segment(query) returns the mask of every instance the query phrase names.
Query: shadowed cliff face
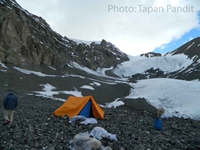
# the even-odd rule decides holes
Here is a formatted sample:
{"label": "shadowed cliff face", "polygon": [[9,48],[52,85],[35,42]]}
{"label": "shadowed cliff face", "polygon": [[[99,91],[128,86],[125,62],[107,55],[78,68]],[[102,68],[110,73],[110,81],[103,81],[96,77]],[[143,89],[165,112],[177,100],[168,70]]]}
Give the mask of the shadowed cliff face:
{"label": "shadowed cliff face", "polygon": [[45,20],[28,12],[22,8],[13,0],[2,0],[0,7],[0,61],[3,62],[13,63],[15,65],[19,66],[38,65],[45,64],[56,68],[61,69],[68,63],[72,61],[76,62],[81,65],[95,70],[99,67],[109,67],[120,63],[128,59],[127,55],[123,53],[117,48],[113,44],[103,40],[99,43],[92,42],[91,44],[86,44],[77,42],[70,39],[66,37],[63,37],[59,34],[52,30]]}

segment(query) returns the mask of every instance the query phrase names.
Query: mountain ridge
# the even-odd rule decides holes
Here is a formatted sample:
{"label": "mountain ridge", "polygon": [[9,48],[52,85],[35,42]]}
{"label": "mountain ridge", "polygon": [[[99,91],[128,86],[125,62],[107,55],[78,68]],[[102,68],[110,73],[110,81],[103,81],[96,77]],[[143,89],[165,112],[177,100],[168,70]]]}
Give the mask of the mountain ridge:
{"label": "mountain ridge", "polygon": [[76,43],[76,41],[71,40],[67,37],[63,37],[59,34],[52,30],[45,20],[30,13],[23,9],[13,0],[5,0],[1,2],[1,14],[0,23],[1,37],[0,41],[1,45],[0,50],[0,58],[2,62],[10,62],[15,65],[22,66],[26,66],[32,64],[38,65],[45,64],[54,67],[58,69],[62,69],[71,61],[77,62],[79,64],[95,70],[99,67],[109,67],[113,64],[117,64],[129,59],[128,58],[127,55],[119,50],[118,48],[109,42],[102,40],[100,44],[92,43],[89,45],[82,43]]}
{"label": "mountain ridge", "polygon": [[[144,79],[159,78],[171,78],[191,81],[192,80],[199,80],[200,69],[198,52],[196,55],[191,54],[192,57],[185,55],[191,50],[192,52],[194,47],[198,47],[198,39],[194,39],[179,49],[167,54],[164,56],[158,53],[149,52],[149,53],[138,56],[132,57],[122,52],[113,44],[103,39],[98,42],[91,42],[72,39],[65,36],[64,37],[51,29],[44,19],[30,13],[22,8],[13,0],[2,0],[0,8],[0,62],[1,60],[0,72],[2,79],[1,85],[5,90],[14,88],[16,90],[34,95],[38,95],[41,91],[44,92],[43,85],[50,85],[55,88],[53,95],[48,96],[53,99],[61,98],[65,98],[70,95],[80,96],[89,95],[93,95],[99,104],[103,104],[122,99],[125,104],[126,98],[134,88],[134,84],[140,80]],[[142,109],[147,110],[143,105]],[[84,88],[85,87],[90,87],[90,89]],[[184,53],[187,48],[187,53]],[[198,48],[194,50],[195,52]],[[138,100],[139,105],[141,105]]]}

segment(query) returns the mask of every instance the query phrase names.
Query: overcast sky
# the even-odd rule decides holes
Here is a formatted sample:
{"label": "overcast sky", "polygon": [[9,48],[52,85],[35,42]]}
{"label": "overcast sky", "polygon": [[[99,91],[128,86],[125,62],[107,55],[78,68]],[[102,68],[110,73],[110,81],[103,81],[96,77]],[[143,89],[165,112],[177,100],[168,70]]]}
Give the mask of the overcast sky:
{"label": "overcast sky", "polygon": [[23,8],[32,13],[43,18],[52,28],[54,30],[63,36],[67,36],[69,38],[78,39],[88,41],[99,41],[104,39],[114,44],[122,51],[131,55],[136,55],[154,50],[159,47],[163,47],[163,45],[174,42],[193,29],[200,31],[199,16],[198,12],[200,9],[200,0],[126,0],[122,1],[112,0],[49,0],[16,0]]}

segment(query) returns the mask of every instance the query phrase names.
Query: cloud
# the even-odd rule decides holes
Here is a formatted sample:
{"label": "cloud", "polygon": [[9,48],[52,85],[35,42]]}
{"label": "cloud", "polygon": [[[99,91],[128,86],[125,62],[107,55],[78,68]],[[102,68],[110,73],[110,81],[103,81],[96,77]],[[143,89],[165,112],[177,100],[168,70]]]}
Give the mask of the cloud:
{"label": "cloud", "polygon": [[193,40],[195,38],[189,37],[189,41]]}
{"label": "cloud", "polygon": [[161,49],[164,49],[165,47],[165,45],[163,45],[162,44]]}
{"label": "cloud", "polygon": [[[197,11],[200,10],[200,1],[198,0],[189,1],[183,0],[167,0],[163,1],[159,0],[138,0],[130,1],[132,0],[118,1],[112,0],[108,1],[104,0],[98,1],[85,0],[85,1],[78,0],[74,1],[66,0],[36,0],[32,1],[22,0],[16,0],[19,4],[30,12],[39,16],[40,16],[46,20],[54,30],[64,36],[71,38],[89,41],[93,40],[98,41],[104,39],[111,42],[121,49],[124,52],[131,55],[136,55],[154,50],[156,48],[180,38],[186,33],[190,31],[191,29],[199,27],[199,23]],[[187,7],[187,11],[183,12],[178,12],[178,6],[180,10]]]}

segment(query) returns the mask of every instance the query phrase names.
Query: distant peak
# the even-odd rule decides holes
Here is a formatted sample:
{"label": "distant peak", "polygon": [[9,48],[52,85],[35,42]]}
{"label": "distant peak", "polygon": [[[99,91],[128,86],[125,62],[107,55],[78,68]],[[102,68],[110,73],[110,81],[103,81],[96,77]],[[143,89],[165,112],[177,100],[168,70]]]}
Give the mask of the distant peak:
{"label": "distant peak", "polygon": [[99,44],[103,47],[105,47],[107,44],[106,40],[102,39],[101,44]]}
{"label": "distant peak", "polygon": [[183,54],[187,55],[190,59],[191,58],[195,56],[198,56],[199,58],[200,54],[200,50],[199,52],[200,46],[200,37],[196,37],[198,38],[194,38],[193,40],[189,41],[183,45],[173,51],[169,52],[166,54],[164,55],[170,55]]}
{"label": "distant peak", "polygon": [[142,54],[139,56],[143,56],[148,58],[153,57],[158,57],[162,56],[160,53],[150,52]]}

